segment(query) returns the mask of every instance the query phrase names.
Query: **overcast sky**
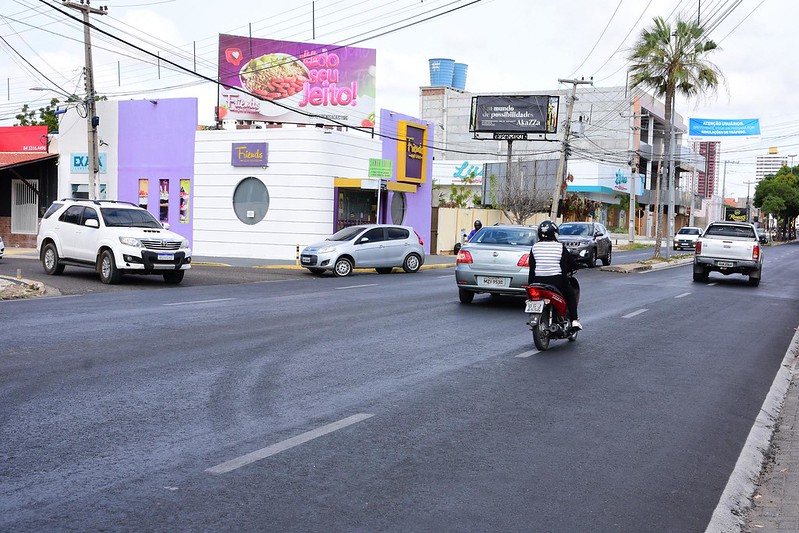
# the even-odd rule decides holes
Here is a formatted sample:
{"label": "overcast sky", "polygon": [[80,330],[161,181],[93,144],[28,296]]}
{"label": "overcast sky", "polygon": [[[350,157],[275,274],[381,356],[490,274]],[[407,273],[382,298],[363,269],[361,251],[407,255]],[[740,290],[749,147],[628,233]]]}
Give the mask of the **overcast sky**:
{"label": "overcast sky", "polygon": [[[99,28],[193,69],[215,78],[219,33],[328,44],[350,44],[377,49],[377,106],[418,117],[419,86],[429,85],[428,58],[444,57],[468,64],[467,90],[476,92],[547,91],[558,87],[558,78],[593,78],[595,86],[623,86],[626,81],[626,54],[643,27],[650,26],[655,16],[721,21],[710,35],[722,48],[712,57],[727,79],[714,98],[689,101],[677,99],[677,112],[687,118],[760,118],[762,137],[758,140],[723,140],[721,160],[738,161],[727,165],[727,196],[747,196],[746,182],[754,179],[754,159],[774,146],[787,155],[799,154],[799,97],[796,90],[795,41],[788,29],[799,14],[799,2],[784,0],[329,0],[305,1],[221,0],[95,0],[91,6],[108,5],[108,15],[91,17]],[[24,102],[38,108],[59,92],[30,91],[34,87],[58,87],[66,93],[83,93],[83,82],[78,78],[84,63],[81,25],[50,6],[78,15],[52,0],[0,0],[0,70],[3,78],[0,93],[0,125],[11,125]],[[200,123],[212,124],[217,88],[184,73],[178,74],[139,51],[124,48],[98,31],[92,33],[98,93],[121,99],[185,96],[198,97]]]}

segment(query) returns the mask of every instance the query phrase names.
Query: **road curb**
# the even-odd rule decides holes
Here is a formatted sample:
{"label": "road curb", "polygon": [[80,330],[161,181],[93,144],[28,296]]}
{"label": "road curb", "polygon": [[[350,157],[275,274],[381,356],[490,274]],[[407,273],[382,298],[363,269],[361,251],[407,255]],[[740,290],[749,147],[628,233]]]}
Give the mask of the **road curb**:
{"label": "road curb", "polygon": [[685,258],[672,261],[666,261],[659,263],[650,264],[638,263],[633,263],[617,265],[612,265],[600,267],[600,270],[609,272],[624,273],[634,273],[655,270],[659,270],[677,267],[692,263],[694,258]]}
{"label": "road curb", "polygon": [[46,287],[44,283],[25,279],[20,279],[8,276],[0,276],[0,300],[6,300],[21,299],[41,296],[46,293]]}

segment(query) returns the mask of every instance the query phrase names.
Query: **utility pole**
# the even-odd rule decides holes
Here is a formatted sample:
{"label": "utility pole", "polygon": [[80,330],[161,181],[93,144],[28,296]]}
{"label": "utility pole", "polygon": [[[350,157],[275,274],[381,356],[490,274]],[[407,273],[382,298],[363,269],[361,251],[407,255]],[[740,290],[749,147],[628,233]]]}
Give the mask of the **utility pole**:
{"label": "utility pole", "polygon": [[635,225],[637,206],[636,193],[636,189],[638,177],[638,167],[639,163],[637,150],[635,146],[635,133],[637,128],[635,110],[634,106],[631,106],[630,131],[629,145],[631,174],[630,185],[629,212],[628,216],[629,222],[628,228],[629,232],[629,243],[633,245],[635,234]]}
{"label": "utility pole", "polygon": [[572,83],[572,92],[568,103],[567,118],[564,127],[562,146],[555,182],[555,187],[550,215],[550,219],[555,222],[557,218],[558,205],[561,197],[561,191],[566,179],[566,174],[569,140],[574,104],[577,99],[576,94],[577,85],[586,84],[593,85],[593,81],[579,80],[558,79],[559,83]]}
{"label": "utility pole", "polygon": [[80,4],[65,0],[62,5],[82,12],[84,29],[85,63],[86,103],[87,115],[88,151],[88,189],[89,199],[99,199],[99,150],[97,130],[99,119],[96,112],[96,99],[93,72],[89,14],[107,15],[107,5],[99,8],[94,8],[89,5],[89,0],[81,0]]}
{"label": "utility pole", "polygon": [[749,191],[750,189],[750,185],[757,183],[757,181],[745,181],[744,184],[747,185],[747,197],[746,201],[747,215],[747,222],[752,223],[752,218],[750,202],[750,195]]}

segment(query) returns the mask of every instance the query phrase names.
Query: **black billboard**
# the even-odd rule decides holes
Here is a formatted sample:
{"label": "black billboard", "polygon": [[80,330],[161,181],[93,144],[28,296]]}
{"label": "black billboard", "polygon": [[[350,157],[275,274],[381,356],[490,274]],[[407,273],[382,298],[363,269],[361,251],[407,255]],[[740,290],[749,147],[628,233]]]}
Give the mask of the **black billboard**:
{"label": "black billboard", "polygon": [[725,221],[744,222],[748,222],[748,208],[729,207],[725,207]]}
{"label": "black billboard", "polygon": [[541,95],[508,95],[504,96],[476,96],[472,98],[472,102],[469,131],[477,133],[557,133],[559,100],[559,96]]}

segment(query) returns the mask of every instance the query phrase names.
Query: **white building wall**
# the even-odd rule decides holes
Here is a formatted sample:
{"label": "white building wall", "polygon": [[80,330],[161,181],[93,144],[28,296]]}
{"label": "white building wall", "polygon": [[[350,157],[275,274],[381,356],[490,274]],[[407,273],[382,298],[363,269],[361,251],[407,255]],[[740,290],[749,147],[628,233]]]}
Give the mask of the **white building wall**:
{"label": "white building wall", "polygon": [[[88,173],[71,173],[71,158],[73,154],[88,154],[88,141],[87,118],[79,116],[75,107],[70,106],[67,111],[62,117],[59,127],[58,146],[60,157],[58,168],[58,199],[72,197],[72,185],[81,185],[88,188]],[[118,196],[117,178],[118,174],[118,101],[97,101],[96,106],[100,122],[98,128],[99,152],[106,155],[106,166],[105,171],[98,174],[100,184],[106,184],[105,199],[116,200]]]}
{"label": "white building wall", "polygon": [[[275,128],[271,129],[197,131],[196,143],[194,189],[193,194],[194,230],[193,253],[199,256],[295,260],[297,244],[301,247],[322,240],[333,232],[334,208],[334,178],[367,178],[369,158],[381,158],[381,142],[359,133],[315,128]],[[260,179],[266,187],[269,195],[269,208],[263,220],[253,225],[245,224],[238,219],[233,208],[233,194],[238,183],[250,176]],[[242,142],[268,142],[268,167],[235,167],[231,165],[231,144]]]}

